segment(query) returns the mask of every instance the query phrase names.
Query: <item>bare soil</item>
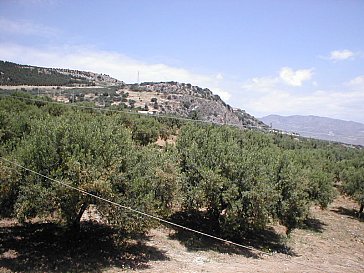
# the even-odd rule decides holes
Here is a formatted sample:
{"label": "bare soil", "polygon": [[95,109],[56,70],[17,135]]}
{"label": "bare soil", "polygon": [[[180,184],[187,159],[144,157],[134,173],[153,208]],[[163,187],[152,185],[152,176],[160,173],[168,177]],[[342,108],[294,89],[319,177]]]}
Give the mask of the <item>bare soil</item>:
{"label": "bare soil", "polygon": [[325,210],[316,207],[312,208],[312,217],[306,222],[304,227],[296,230],[287,238],[282,227],[275,226],[265,232],[243,240],[243,244],[250,245],[265,252],[244,249],[232,246],[185,232],[164,227],[155,228],[147,235],[135,235],[127,238],[118,231],[100,223],[84,222],[80,234],[71,234],[56,224],[40,222],[27,225],[20,225],[15,220],[4,219],[0,220],[0,272],[106,272],[111,273],[123,271],[130,272],[364,272],[364,223],[354,215],[358,205],[347,197],[340,196]]}

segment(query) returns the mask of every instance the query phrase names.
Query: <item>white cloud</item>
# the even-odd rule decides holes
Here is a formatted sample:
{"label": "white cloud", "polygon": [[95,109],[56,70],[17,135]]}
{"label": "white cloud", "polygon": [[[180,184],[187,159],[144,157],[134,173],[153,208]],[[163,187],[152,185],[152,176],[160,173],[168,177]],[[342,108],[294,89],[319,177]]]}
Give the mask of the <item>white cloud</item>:
{"label": "white cloud", "polygon": [[360,75],[362,76],[359,76],[351,80],[346,84],[353,87],[362,87],[364,90],[364,75]]}
{"label": "white cloud", "polygon": [[248,90],[252,90],[260,92],[269,92],[275,89],[277,84],[279,83],[279,78],[267,77],[255,77],[245,82],[242,86],[242,88]]}
{"label": "white cloud", "polygon": [[55,36],[59,34],[59,31],[53,28],[42,25],[31,23],[33,22],[25,21],[18,21],[10,20],[6,18],[2,17],[0,17],[0,31],[3,33],[19,34],[24,35],[31,35],[49,37]]}
{"label": "white cloud", "polygon": [[355,54],[351,51],[346,49],[342,50],[335,50],[330,52],[330,54],[329,59],[333,61],[337,61],[350,59],[350,58],[354,57]]}
{"label": "white cloud", "polygon": [[313,74],[312,69],[303,69],[294,71],[294,70],[288,67],[283,67],[280,71],[279,75],[282,80],[287,84],[293,86],[301,86],[304,81],[310,80]]}
{"label": "white cloud", "polygon": [[227,92],[222,90],[220,86],[221,79],[217,79],[216,75],[208,75],[196,73],[183,68],[174,67],[163,64],[152,64],[143,62],[118,53],[98,50],[93,48],[81,46],[78,47],[74,46],[56,47],[39,49],[15,44],[0,44],[0,59],[18,63],[39,66],[61,68],[66,68],[90,71],[107,74],[113,77],[128,83],[137,82],[137,75],[139,70],[140,77],[140,81],[177,81],[210,88],[212,92],[220,96],[225,100],[229,99],[231,95]]}
{"label": "white cloud", "polygon": [[261,92],[270,92],[279,89],[283,89],[287,86],[293,87],[297,87],[302,86],[303,82],[311,79],[313,75],[313,69],[301,69],[296,71],[288,67],[284,67],[279,70],[279,75],[275,77],[255,77],[245,82],[242,86],[243,89]]}
{"label": "white cloud", "polygon": [[221,80],[225,79],[224,78],[222,73],[218,73],[216,76],[216,79],[221,81]]}

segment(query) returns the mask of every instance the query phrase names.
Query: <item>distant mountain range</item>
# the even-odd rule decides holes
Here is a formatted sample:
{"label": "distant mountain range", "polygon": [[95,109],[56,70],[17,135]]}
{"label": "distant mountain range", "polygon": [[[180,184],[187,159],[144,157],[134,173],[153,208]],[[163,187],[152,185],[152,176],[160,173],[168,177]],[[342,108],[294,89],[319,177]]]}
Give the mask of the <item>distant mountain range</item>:
{"label": "distant mountain range", "polygon": [[275,129],[298,133],[302,136],[307,137],[320,139],[364,146],[364,124],[356,122],[315,116],[299,116],[301,115],[288,116],[271,115],[260,118],[261,121]]}

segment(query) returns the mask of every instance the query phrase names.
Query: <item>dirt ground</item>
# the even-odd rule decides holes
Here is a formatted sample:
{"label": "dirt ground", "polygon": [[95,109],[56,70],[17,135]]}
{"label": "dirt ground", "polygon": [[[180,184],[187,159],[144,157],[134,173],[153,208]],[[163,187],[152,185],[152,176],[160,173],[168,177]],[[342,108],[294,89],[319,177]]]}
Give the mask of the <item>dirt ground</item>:
{"label": "dirt ground", "polygon": [[255,238],[251,238],[243,242],[263,251],[267,254],[231,246],[185,232],[178,231],[164,227],[154,229],[145,236],[135,237],[116,243],[114,230],[99,225],[84,223],[82,231],[78,236],[70,235],[63,231],[61,227],[50,223],[41,223],[24,226],[18,224],[12,220],[0,220],[0,272],[104,272],[113,273],[122,271],[131,272],[265,272],[364,272],[364,222],[356,218],[354,209],[358,205],[346,197],[340,196],[325,210],[312,207],[312,216],[306,223],[304,228],[296,230],[291,234],[290,238],[286,238],[282,228],[276,227],[270,231]]}
{"label": "dirt ground", "polygon": [[[364,223],[355,217],[354,209],[357,205],[348,198],[340,196],[335,201],[327,210],[312,208],[312,217],[306,224],[304,229],[295,230],[291,236],[284,241],[292,252],[288,255],[272,251],[267,255],[256,252],[250,253],[244,252],[230,254],[228,246],[225,253],[207,250],[188,251],[184,245],[177,241],[168,239],[168,230],[153,230],[152,239],[148,244],[162,250],[169,259],[165,261],[153,261],[149,263],[150,267],[142,272],[364,272]],[[106,272],[114,272],[112,269]]]}

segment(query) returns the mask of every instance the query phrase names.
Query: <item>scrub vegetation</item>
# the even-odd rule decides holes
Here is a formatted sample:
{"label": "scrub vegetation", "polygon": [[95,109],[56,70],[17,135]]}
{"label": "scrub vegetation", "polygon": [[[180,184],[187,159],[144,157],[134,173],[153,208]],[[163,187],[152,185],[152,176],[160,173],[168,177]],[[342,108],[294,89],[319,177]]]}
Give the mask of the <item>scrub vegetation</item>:
{"label": "scrub vegetation", "polygon": [[[268,224],[277,223],[284,225],[289,233],[304,222],[309,216],[309,208],[316,204],[325,209],[335,197],[335,184],[357,200],[362,212],[364,167],[362,163],[363,150],[311,139],[300,139],[278,134],[270,134],[224,126],[211,125],[124,113],[103,113],[59,105],[23,100],[15,96],[0,99],[0,123],[1,155],[43,175],[63,182],[91,193],[138,210],[167,218],[177,214],[201,215],[215,235],[231,239],[238,239],[247,233],[265,229]],[[146,231],[155,225],[155,221],[118,209],[92,197],[87,196],[23,169],[11,167],[5,161],[1,161],[0,207],[2,216],[15,217],[22,223],[36,217],[51,217],[70,228],[78,230],[82,214],[91,205],[96,206],[97,210],[109,224],[118,226],[127,232]],[[172,135],[177,135],[175,142],[162,147],[155,144],[158,138],[168,139]]]}

